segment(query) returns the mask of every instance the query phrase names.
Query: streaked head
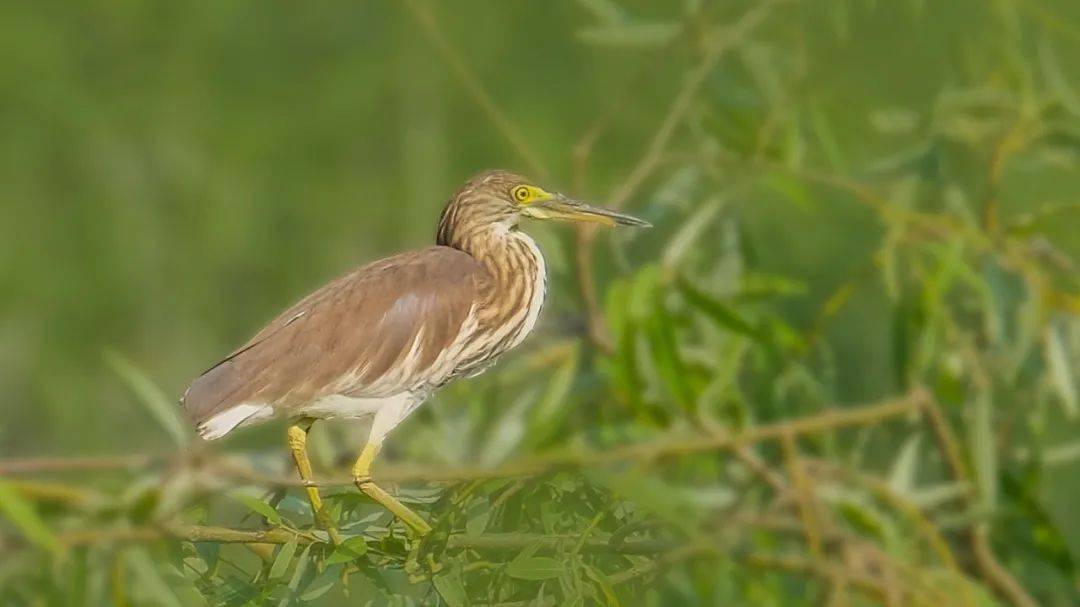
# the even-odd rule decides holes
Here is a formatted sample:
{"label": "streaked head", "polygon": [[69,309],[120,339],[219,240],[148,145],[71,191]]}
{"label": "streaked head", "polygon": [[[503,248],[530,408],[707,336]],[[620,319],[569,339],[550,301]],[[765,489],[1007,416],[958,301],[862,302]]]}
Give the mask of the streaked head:
{"label": "streaked head", "polygon": [[454,235],[497,227],[514,228],[522,217],[537,219],[600,224],[606,226],[650,227],[647,222],[616,211],[590,205],[558,193],[550,192],[515,174],[497,170],[483,173],[469,180],[450,200],[444,209],[439,228],[439,244],[451,244]]}

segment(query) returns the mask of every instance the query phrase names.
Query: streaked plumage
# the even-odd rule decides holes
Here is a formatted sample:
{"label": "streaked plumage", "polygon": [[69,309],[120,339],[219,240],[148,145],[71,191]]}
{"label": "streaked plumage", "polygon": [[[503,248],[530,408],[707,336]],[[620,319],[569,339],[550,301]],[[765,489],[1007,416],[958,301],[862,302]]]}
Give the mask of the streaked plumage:
{"label": "streaked plumage", "polygon": [[[246,419],[233,419],[237,426],[280,412],[301,415],[325,399],[336,396],[352,399],[385,399],[407,392],[425,392],[449,379],[455,370],[447,364],[446,347],[464,332],[476,329],[476,322],[466,322],[489,297],[493,282],[481,264],[465,253],[448,247],[434,247],[382,260],[355,270],[315,292],[283,313],[236,352],[195,380],[185,396],[184,404],[206,438],[215,438],[231,430],[228,423],[214,423],[236,406],[246,404],[256,406]],[[334,416],[333,409],[316,417]]]}
{"label": "streaked plumage", "polygon": [[[534,241],[517,228],[520,217],[593,221],[611,225],[648,225],[630,217],[583,204],[528,184],[524,177],[493,170],[471,179],[449,200],[440,218],[436,246],[398,255],[363,266],[326,285],[282,313],[244,345],[195,379],[180,401],[205,439],[220,438],[235,429],[281,415],[302,419],[374,416],[368,444],[375,450],[357,469],[364,472],[385,436],[436,389],[455,378],[482,372],[500,355],[522,342],[537,323],[547,290],[545,261]],[[294,454],[303,476],[307,465],[299,434]],[[318,511],[318,493],[311,493],[312,505]]]}
{"label": "streaked plumage", "polygon": [[497,356],[521,342],[536,323],[544,300],[546,276],[543,258],[532,239],[516,229],[516,213],[500,213],[499,205],[462,196],[480,186],[505,189],[526,181],[509,173],[491,172],[470,181],[447,205],[440,225],[437,246],[401,254],[366,265],[320,288],[278,316],[243,346],[207,371],[192,384],[181,401],[205,439],[219,438],[233,429],[281,414],[316,417],[357,417],[377,413],[386,404],[395,409],[397,419],[386,420],[388,431],[438,387],[459,376],[481,373]]}

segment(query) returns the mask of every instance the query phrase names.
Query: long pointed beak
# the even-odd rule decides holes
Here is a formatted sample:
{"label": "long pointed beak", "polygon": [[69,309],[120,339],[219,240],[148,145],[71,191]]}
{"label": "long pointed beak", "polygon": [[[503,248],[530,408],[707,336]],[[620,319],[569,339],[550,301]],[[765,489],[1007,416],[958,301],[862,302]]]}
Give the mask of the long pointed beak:
{"label": "long pointed beak", "polygon": [[552,198],[534,203],[523,210],[526,215],[534,218],[593,223],[609,226],[651,227],[650,223],[629,215],[603,208],[592,206],[556,193]]}

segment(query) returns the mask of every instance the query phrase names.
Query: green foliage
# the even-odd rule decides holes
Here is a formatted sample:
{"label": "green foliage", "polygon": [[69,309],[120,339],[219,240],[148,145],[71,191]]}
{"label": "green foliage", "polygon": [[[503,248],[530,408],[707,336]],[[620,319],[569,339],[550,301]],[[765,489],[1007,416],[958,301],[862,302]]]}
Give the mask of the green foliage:
{"label": "green foliage", "polygon": [[[633,2],[439,4],[415,1],[335,6],[277,4],[93,5],[58,12],[31,2],[1,8],[0,32],[18,50],[3,85],[0,195],[14,204],[0,250],[5,319],[0,325],[0,384],[5,390],[0,491],[0,603],[7,605],[1041,605],[1063,607],[1080,603],[1080,525],[1074,513],[1080,466],[1080,165],[1080,10],[1067,0],[976,2]],[[326,510],[344,540],[336,547],[317,525],[290,467],[279,425],[206,447],[196,442],[167,395],[290,299],[361,259],[427,243],[441,201],[465,175],[515,155],[547,161],[557,185],[598,202],[620,201],[658,227],[600,237],[586,276],[568,262],[583,251],[581,241],[534,226],[551,264],[551,301],[538,334],[484,377],[451,384],[394,433],[374,477],[433,524],[434,533],[418,539],[348,483],[323,487]],[[318,423],[310,443],[319,478],[340,478],[364,434],[345,424]],[[144,453],[148,458],[54,460],[35,456]]]}

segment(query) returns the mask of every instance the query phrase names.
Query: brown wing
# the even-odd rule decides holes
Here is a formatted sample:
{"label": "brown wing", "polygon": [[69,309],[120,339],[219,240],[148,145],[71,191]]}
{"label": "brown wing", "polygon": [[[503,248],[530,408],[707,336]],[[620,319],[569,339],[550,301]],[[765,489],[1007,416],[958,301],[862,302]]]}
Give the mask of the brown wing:
{"label": "brown wing", "polygon": [[[196,425],[241,403],[267,403],[279,409],[303,404],[334,391],[349,377],[349,395],[363,397],[387,396],[418,386],[442,349],[456,337],[489,278],[485,269],[471,256],[455,249],[440,246],[398,255],[364,266],[312,293],[272,321],[249,342],[196,379],[185,393],[180,403]],[[414,361],[412,377],[394,377],[393,366],[407,357]]]}

